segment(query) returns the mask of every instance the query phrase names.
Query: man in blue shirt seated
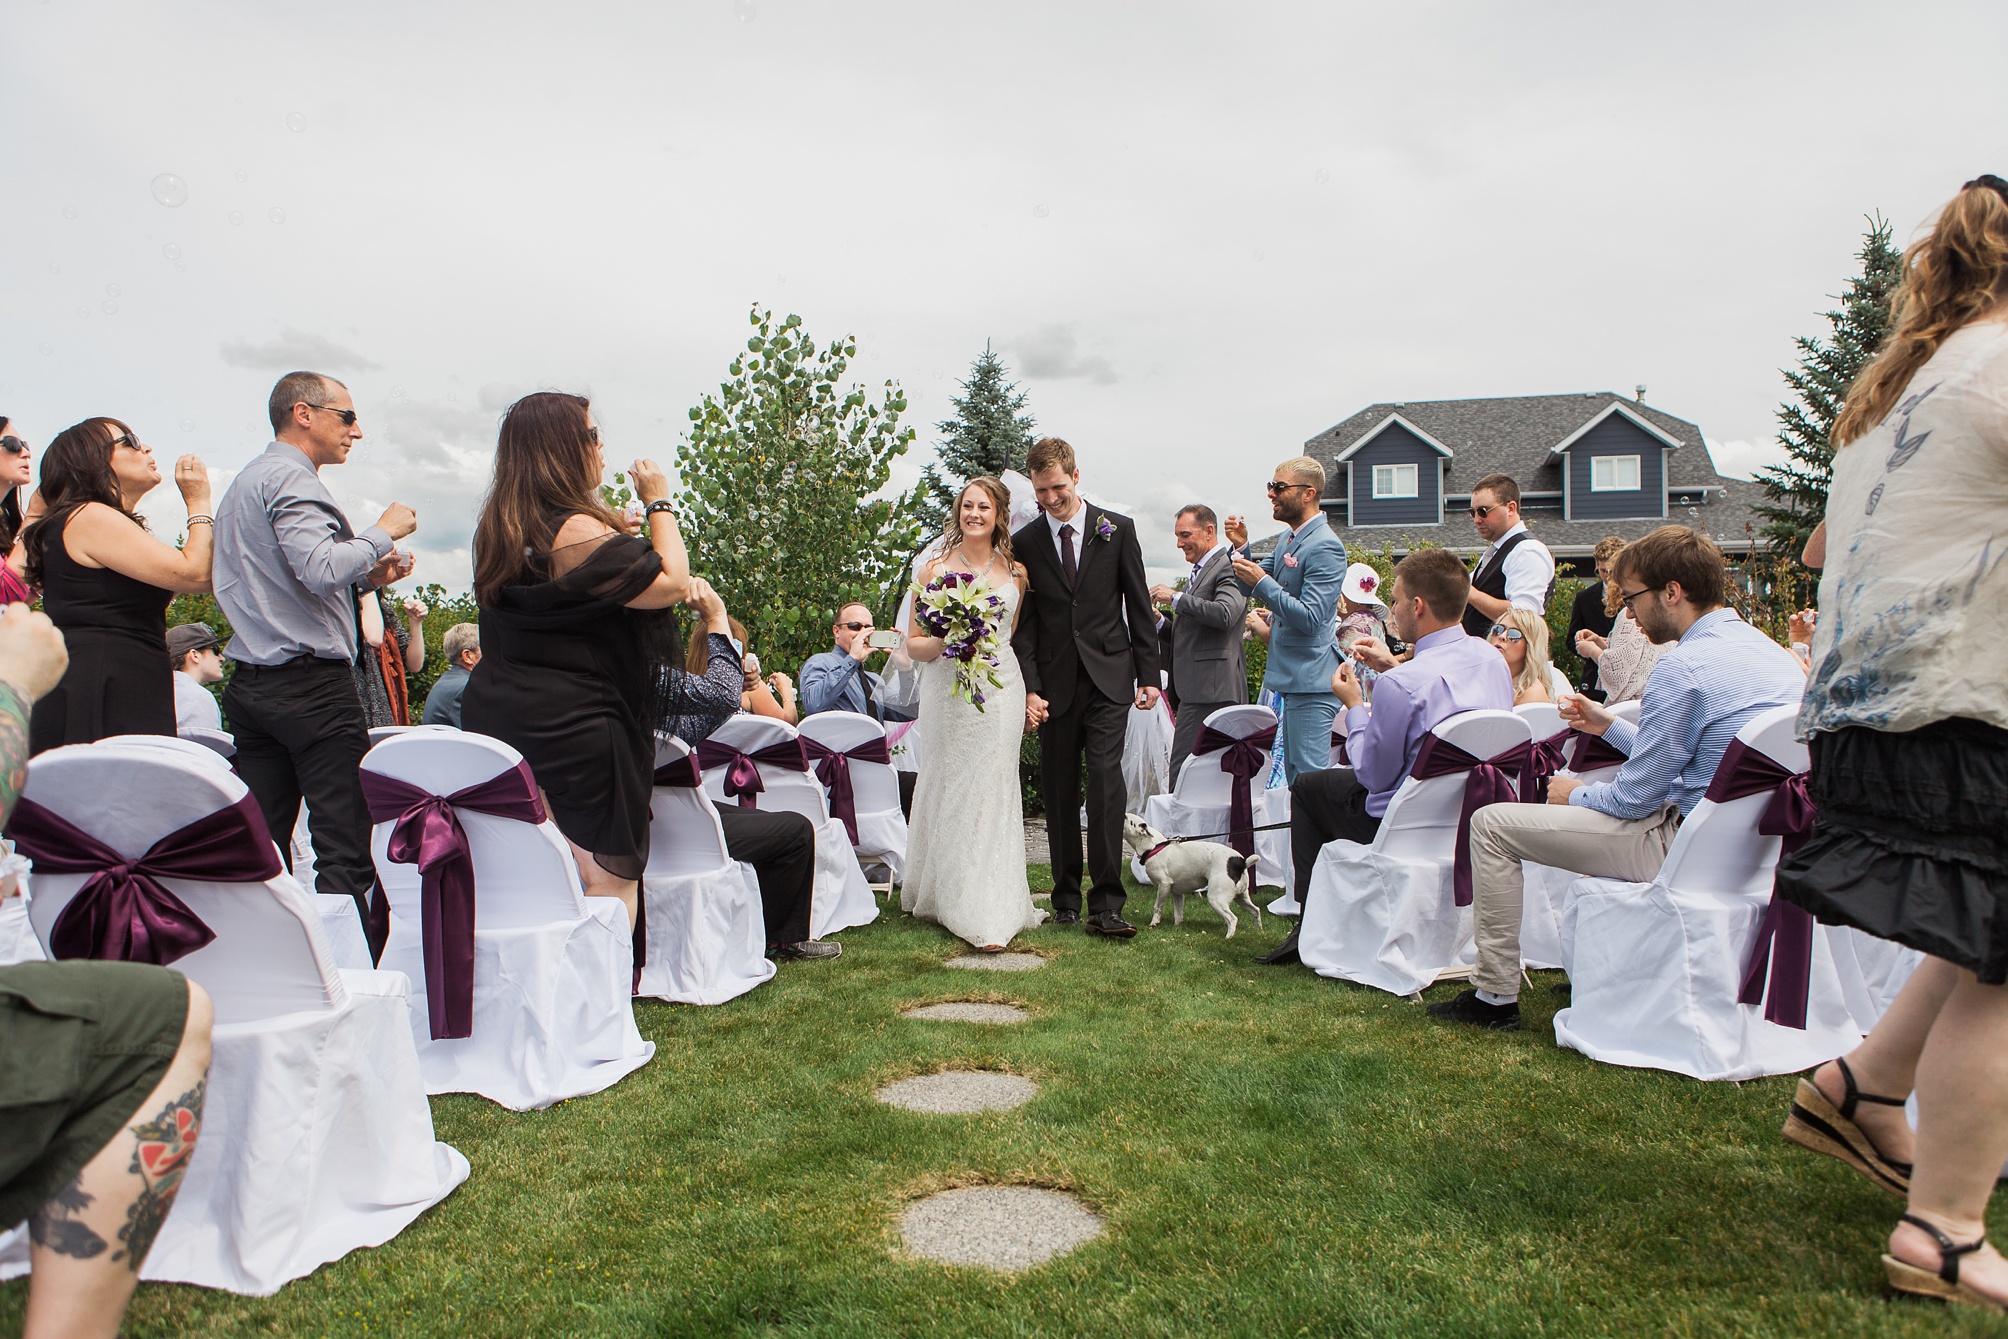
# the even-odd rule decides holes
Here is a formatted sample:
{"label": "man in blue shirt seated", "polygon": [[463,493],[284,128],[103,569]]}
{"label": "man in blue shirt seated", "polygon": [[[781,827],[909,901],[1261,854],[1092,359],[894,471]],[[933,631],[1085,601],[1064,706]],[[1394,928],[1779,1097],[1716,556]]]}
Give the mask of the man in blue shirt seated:
{"label": "man in blue shirt seated", "polygon": [[[867,715],[883,723],[886,718],[879,701],[881,677],[863,667],[872,652],[869,642],[875,628],[874,614],[863,603],[851,603],[841,607],[832,628],[834,649],[811,656],[803,666],[799,679],[800,712],[804,717],[824,711],[846,711]],[[917,773],[901,770],[898,774],[902,811],[910,816]]]}
{"label": "man in blue shirt seated", "polygon": [[[1414,658],[1402,664],[1373,638],[1355,643],[1352,653],[1371,669],[1379,670],[1371,713],[1351,661],[1342,660],[1330,683],[1343,709],[1351,767],[1301,772],[1292,784],[1291,836],[1296,896],[1303,903],[1320,850],[1332,840],[1373,841],[1392,796],[1408,775],[1428,733],[1449,716],[1473,709],[1512,709],[1514,692],[1504,658],[1485,640],[1466,634],[1461,623],[1471,585],[1463,565],[1452,553],[1438,549],[1413,552],[1396,567],[1389,608],[1395,636],[1414,645]],[[1298,962],[1298,934],[1295,928],[1277,948],[1256,961],[1271,964]]]}
{"label": "man in blue shirt seated", "polygon": [[447,666],[428,693],[421,718],[421,724],[461,727],[461,700],[472,670],[480,659],[479,632],[476,624],[462,623],[450,627],[442,640]]}
{"label": "man in blue shirt seated", "polygon": [[1744,724],[1766,709],[1800,702],[1807,676],[1795,656],[1725,606],[1729,576],[1721,550],[1703,534],[1669,524],[1621,551],[1614,570],[1621,600],[1653,643],[1677,643],[1662,656],[1646,681],[1635,727],[1578,694],[1562,702],[1563,719],[1588,734],[1601,735],[1628,757],[1611,782],[1589,784],[1562,775],[1552,779],[1546,804],[1500,803],[1477,811],[1471,829],[1477,958],[1472,989],[1428,1009],[1437,1018],[1499,1030],[1517,1030],[1524,860],[1588,875],[1642,882],[1655,878],[1682,819],[1704,795],[1728,747]]}

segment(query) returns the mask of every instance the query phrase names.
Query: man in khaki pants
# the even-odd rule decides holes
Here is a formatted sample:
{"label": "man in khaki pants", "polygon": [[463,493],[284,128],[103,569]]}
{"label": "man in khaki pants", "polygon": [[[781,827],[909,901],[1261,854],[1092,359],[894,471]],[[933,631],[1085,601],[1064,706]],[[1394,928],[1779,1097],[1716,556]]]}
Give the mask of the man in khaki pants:
{"label": "man in khaki pants", "polygon": [[1620,552],[1614,570],[1622,600],[1652,642],[1673,643],[1646,680],[1636,727],[1580,695],[1568,695],[1560,706],[1565,720],[1586,733],[1603,736],[1628,757],[1612,781],[1587,785],[1573,777],[1554,777],[1546,804],[1501,803],[1480,809],[1471,823],[1477,960],[1472,989],[1428,1009],[1437,1018],[1498,1030],[1519,1029],[1520,932],[1523,910],[1523,859],[1587,875],[1641,882],[1654,878],[1683,816],[1703,797],[1728,746],[1746,721],[1764,710],[1800,701],[1806,672],[1795,656],[1724,607],[1729,577],[1721,551],[1705,535],[1669,524]]}

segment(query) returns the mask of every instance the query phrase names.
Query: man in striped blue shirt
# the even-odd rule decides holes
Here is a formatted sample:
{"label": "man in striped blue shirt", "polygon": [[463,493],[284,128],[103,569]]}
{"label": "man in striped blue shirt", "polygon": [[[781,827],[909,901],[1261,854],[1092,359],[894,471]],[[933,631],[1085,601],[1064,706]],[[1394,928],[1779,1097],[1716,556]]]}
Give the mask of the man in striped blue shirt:
{"label": "man in striped blue shirt", "polygon": [[1729,744],[1747,721],[1766,709],[1799,702],[1807,678],[1798,659],[1725,606],[1729,575],[1722,552],[1706,535],[1669,524],[1620,551],[1614,569],[1623,602],[1652,641],[1677,643],[1661,657],[1645,684],[1636,727],[1577,694],[1562,702],[1563,718],[1586,733],[1602,736],[1628,756],[1611,782],[1588,784],[1567,776],[1553,779],[1546,804],[1497,804],[1480,809],[1471,825],[1477,959],[1471,991],[1429,1008],[1435,1017],[1494,1029],[1517,1030],[1524,860],[1596,876],[1643,882],[1655,877],[1683,816],[1703,797]]}

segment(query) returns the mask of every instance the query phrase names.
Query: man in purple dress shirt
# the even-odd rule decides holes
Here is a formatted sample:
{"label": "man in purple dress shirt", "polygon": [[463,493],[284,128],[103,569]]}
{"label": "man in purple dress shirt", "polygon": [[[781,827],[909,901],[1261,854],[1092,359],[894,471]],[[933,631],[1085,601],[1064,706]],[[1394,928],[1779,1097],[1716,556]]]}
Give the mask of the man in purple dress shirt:
{"label": "man in purple dress shirt", "polygon": [[[1291,835],[1296,895],[1302,904],[1319,851],[1334,839],[1372,842],[1392,797],[1410,771],[1425,736],[1446,718],[1471,709],[1512,709],[1514,689],[1503,657],[1484,640],[1466,634],[1461,623],[1471,583],[1461,561],[1445,550],[1426,550],[1410,554],[1396,567],[1389,616],[1396,636],[1415,647],[1413,659],[1399,664],[1385,646],[1369,638],[1354,644],[1352,655],[1378,672],[1371,713],[1350,661],[1341,661],[1331,685],[1343,708],[1351,770],[1336,768],[1300,774],[1292,785]],[[1258,963],[1298,962],[1298,933],[1294,927],[1288,937]]]}

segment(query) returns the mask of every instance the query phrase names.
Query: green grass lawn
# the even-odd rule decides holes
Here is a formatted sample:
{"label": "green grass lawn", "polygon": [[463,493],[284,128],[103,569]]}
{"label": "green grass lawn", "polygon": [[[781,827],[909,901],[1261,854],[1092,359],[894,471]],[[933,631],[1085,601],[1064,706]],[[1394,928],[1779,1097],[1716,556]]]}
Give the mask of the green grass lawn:
{"label": "green grass lawn", "polygon": [[[1492,1035],[1432,1023],[1413,1002],[1249,961],[1283,933],[1274,919],[1225,943],[1211,909],[1191,901],[1186,922],[1113,944],[1049,926],[1020,939],[1052,959],[1030,974],[946,970],[960,943],[896,913],[845,935],[841,961],[785,965],[776,981],[717,1009],[638,1003],[640,1029],[659,1046],[654,1062],[610,1091],[539,1113],[511,1113],[470,1095],[434,1099],[437,1132],[472,1160],[472,1180],[386,1247],[358,1252],[262,1301],[177,1286],[143,1285],[129,1316],[128,1334],[823,1335],[1962,1335],[2005,1332],[1985,1317],[1885,1299],[1877,1255],[1899,1205],[1846,1170],[1779,1139],[1791,1079],[1728,1085],[1597,1065],[1553,1044],[1550,975],[1523,1002],[1527,1031]],[[909,1197],[979,1179],[1071,1188],[1108,1218],[1107,1237],[1014,1279],[901,1258],[894,1221]],[[878,1105],[869,1094],[885,1081],[953,1064],[1005,1069],[1037,1079],[1043,1091],[1020,1110],[972,1117],[926,1117]],[[903,1020],[896,1011],[911,1002],[972,998],[1021,1003],[1034,1021],[1003,1028]],[[19,1328],[26,1285],[0,1287],[0,1329]]]}

